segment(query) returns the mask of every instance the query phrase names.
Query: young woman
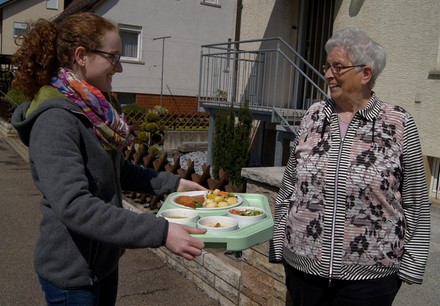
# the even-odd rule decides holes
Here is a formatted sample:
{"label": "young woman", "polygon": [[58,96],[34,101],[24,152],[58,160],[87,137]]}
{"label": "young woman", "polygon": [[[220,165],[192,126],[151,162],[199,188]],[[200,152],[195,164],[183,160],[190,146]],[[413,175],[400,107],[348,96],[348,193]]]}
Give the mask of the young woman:
{"label": "young woman", "polygon": [[92,13],[81,13],[63,18],[58,24],[41,18],[24,38],[23,43],[14,56],[14,62],[17,68],[12,86],[27,95],[31,101],[19,106],[13,115],[12,123],[18,131],[20,138],[29,148],[29,159],[34,182],[42,194],[40,234],[35,253],[35,268],[49,305],[115,305],[118,282],[118,262],[125,248],[140,248],[165,246],[174,253],[190,260],[201,254],[204,243],[189,234],[203,234],[204,230],[173,224],[149,214],[138,214],[122,208],[122,190],[159,194],[189,190],[204,190],[202,186],[164,172],[158,173],[127,162],[121,154],[121,149],[130,142],[129,128],[123,118],[106,99],[104,95],[112,90],[112,77],[123,70],[120,62],[121,50],[121,40],[116,26],[107,20]]}

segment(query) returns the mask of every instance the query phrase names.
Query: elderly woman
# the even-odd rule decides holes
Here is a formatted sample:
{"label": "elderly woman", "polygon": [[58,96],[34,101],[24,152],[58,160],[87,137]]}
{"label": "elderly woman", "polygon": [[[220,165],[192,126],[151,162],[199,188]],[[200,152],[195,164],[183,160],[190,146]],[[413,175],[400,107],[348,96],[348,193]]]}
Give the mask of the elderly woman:
{"label": "elderly woman", "polygon": [[332,98],[312,105],[303,118],[298,135],[290,156],[276,202],[275,219],[275,234],[270,246],[269,259],[273,262],[285,262],[286,283],[294,305],[391,305],[403,281],[412,284],[421,284],[428,255],[430,235],[430,206],[418,133],[412,116],[401,107],[382,102],[372,90],[378,76],[385,66],[386,55],[382,47],[357,28],[348,28],[335,33],[326,44],[327,60],[324,71]]}

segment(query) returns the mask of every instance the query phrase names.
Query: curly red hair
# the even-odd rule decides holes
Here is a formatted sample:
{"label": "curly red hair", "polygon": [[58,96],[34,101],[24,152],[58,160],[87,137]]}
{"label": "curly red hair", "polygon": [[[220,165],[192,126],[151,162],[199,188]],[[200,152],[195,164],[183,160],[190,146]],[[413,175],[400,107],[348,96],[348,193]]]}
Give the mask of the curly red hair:
{"label": "curly red hair", "polygon": [[83,12],[68,16],[59,21],[52,22],[44,19],[39,19],[36,23],[31,26],[30,30],[24,37],[21,45],[13,56],[13,62],[17,68],[15,72],[12,87],[32,99],[41,87],[48,84],[51,78],[56,75],[60,67],[71,68],[74,62],[74,53],[77,47],[83,46],[87,49],[99,49],[101,42],[101,38],[109,31],[117,31],[117,26],[106,19],[93,13]]}

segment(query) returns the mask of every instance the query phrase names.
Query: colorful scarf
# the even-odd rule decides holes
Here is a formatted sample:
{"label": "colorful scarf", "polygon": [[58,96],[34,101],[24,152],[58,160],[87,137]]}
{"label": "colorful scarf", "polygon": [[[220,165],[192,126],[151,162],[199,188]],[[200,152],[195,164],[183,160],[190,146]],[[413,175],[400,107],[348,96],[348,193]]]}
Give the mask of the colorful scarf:
{"label": "colorful scarf", "polygon": [[52,77],[50,84],[62,93],[67,96],[69,100],[79,106],[92,124],[94,131],[106,150],[119,150],[126,146],[131,142],[129,126],[106,99],[100,90],[84,81],[79,79],[72,71],[66,68],[61,68],[57,77]]}

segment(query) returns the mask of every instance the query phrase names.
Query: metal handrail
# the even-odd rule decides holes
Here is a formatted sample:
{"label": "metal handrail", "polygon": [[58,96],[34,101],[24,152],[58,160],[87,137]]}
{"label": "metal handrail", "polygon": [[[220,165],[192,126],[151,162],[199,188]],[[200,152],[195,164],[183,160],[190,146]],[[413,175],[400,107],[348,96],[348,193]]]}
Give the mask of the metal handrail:
{"label": "metal handrail", "polygon": [[[201,49],[199,89],[198,103],[199,109],[210,108],[217,108],[222,105],[239,105],[247,102],[251,110],[266,111],[272,120],[285,126],[292,122],[278,109],[297,110],[306,110],[313,101],[328,98],[326,91],[327,82],[323,75],[280,37],[202,45]],[[254,43],[258,43],[257,47],[253,46]],[[287,130],[295,131],[292,127]]]}

